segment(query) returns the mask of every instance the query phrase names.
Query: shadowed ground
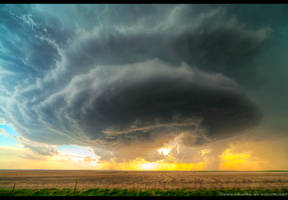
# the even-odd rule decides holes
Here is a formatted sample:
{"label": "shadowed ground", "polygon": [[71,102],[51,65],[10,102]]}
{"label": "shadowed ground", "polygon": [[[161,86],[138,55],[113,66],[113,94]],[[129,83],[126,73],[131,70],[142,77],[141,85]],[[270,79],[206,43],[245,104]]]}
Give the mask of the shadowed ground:
{"label": "shadowed ground", "polygon": [[147,190],[137,189],[132,190],[124,189],[98,189],[74,190],[68,188],[62,189],[51,188],[49,189],[20,189],[14,190],[4,189],[0,189],[0,196],[288,196],[288,189],[235,189],[198,189],[196,190],[178,189],[163,190],[159,189],[145,189]]}

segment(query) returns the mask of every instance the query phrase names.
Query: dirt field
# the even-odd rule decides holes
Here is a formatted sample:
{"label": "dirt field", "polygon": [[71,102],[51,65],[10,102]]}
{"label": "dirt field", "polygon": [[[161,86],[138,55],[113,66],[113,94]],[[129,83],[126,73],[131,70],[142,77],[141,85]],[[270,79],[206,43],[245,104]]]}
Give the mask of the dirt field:
{"label": "dirt field", "polygon": [[288,172],[202,172],[152,171],[94,171],[59,170],[0,170],[0,188],[12,188],[15,182],[15,188],[74,188],[77,179],[77,189],[100,188],[111,188],[134,189],[201,189],[213,189],[240,188],[246,189],[263,188],[288,188]]}

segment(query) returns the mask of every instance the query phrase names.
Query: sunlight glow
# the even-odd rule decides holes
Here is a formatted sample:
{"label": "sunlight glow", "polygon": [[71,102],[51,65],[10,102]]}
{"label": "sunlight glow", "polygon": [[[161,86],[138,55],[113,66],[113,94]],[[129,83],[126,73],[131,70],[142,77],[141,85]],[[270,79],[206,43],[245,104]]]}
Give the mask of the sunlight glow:
{"label": "sunlight glow", "polygon": [[247,160],[250,156],[250,154],[246,153],[241,153],[235,154],[237,153],[232,153],[230,149],[226,149],[222,154],[221,156],[220,156],[222,160],[227,161],[236,161],[236,160],[241,162]]}
{"label": "sunlight glow", "polygon": [[90,148],[77,146],[73,146],[66,149],[64,149],[58,150],[59,154],[58,155],[58,159],[63,159],[70,160],[77,163],[84,163],[86,164],[95,166],[97,163],[99,158],[98,156],[94,154],[93,150]]}
{"label": "sunlight glow", "polygon": [[220,170],[260,170],[261,168],[261,164],[264,162],[262,161],[252,157],[250,153],[244,152],[246,153],[235,153],[230,150],[232,149],[226,149],[220,156],[221,161],[219,167]]}
{"label": "sunlight glow", "polygon": [[171,149],[165,148],[161,148],[159,149],[158,150],[159,154],[162,155],[166,156],[167,155],[170,153]]}
{"label": "sunlight glow", "polygon": [[140,164],[140,169],[147,170],[151,170],[156,169],[158,164],[156,163],[142,163],[144,164]]}

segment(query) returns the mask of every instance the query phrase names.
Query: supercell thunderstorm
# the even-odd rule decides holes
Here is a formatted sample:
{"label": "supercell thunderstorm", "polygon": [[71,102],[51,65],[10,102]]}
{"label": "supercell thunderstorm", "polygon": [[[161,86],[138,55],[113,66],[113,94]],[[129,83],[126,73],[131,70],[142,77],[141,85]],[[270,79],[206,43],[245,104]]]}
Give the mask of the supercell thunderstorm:
{"label": "supercell thunderstorm", "polygon": [[0,116],[17,130],[27,140],[54,145],[73,144],[84,145],[120,152],[122,147],[136,144],[140,141],[148,145],[156,142],[158,146],[182,133],[185,133],[185,145],[197,145],[239,134],[243,131],[258,124],[261,118],[261,112],[242,90],[238,73],[241,68],[260,52],[269,34],[269,29],[265,27],[254,29],[247,27],[239,22],[236,17],[226,12],[225,7],[201,7],[185,5],[104,5],[59,7],[66,15],[52,13],[53,8],[21,5],[22,6],[0,6],[1,19],[0,64],[1,69],[0,108]]}

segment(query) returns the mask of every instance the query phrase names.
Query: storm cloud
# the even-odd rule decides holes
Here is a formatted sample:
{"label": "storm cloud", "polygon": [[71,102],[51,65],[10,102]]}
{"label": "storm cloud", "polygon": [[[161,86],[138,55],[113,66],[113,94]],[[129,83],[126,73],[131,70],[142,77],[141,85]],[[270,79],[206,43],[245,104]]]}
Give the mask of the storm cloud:
{"label": "storm cloud", "polygon": [[141,135],[146,132],[145,137],[149,137],[149,131],[155,129],[167,128],[175,126],[183,127],[187,126],[193,128],[196,122],[193,118],[201,120],[203,125],[208,129],[207,134],[212,135],[222,134],[228,131],[240,130],[255,124],[259,119],[259,114],[257,109],[239,89],[233,81],[219,74],[208,74],[192,68],[184,64],[179,67],[170,66],[157,60],[153,60],[142,63],[138,63],[122,66],[111,66],[99,67],[90,71],[86,74],[75,76],[67,86],[60,92],[55,94],[39,105],[43,115],[52,110],[55,105],[61,109],[51,118],[58,121],[65,118],[66,113],[70,118],[79,122],[78,125],[84,131],[86,135],[92,139],[101,138],[110,133],[110,137],[119,137],[116,135]]}
{"label": "storm cloud", "polygon": [[[240,78],[243,70],[263,51],[271,33],[270,27],[248,27],[227,11],[228,7],[222,6],[164,5],[87,5],[47,6],[34,6],[9,6],[1,7],[1,29],[6,36],[0,40],[0,66],[3,71],[0,75],[1,79],[0,115],[7,121],[24,137],[32,141],[54,145],[73,144],[92,146],[104,158],[105,150],[121,153],[130,159],[140,155],[149,155],[153,161],[155,156],[149,154],[150,150],[158,147],[183,133],[183,144],[188,146],[199,145],[239,134],[243,131],[256,126],[261,120],[262,114],[256,104],[251,101],[242,88],[246,81]],[[142,151],[128,155],[127,146],[143,145]],[[60,14],[53,14],[52,9],[57,9]],[[16,31],[20,26],[22,31]],[[51,150],[48,154],[56,152]]]}

